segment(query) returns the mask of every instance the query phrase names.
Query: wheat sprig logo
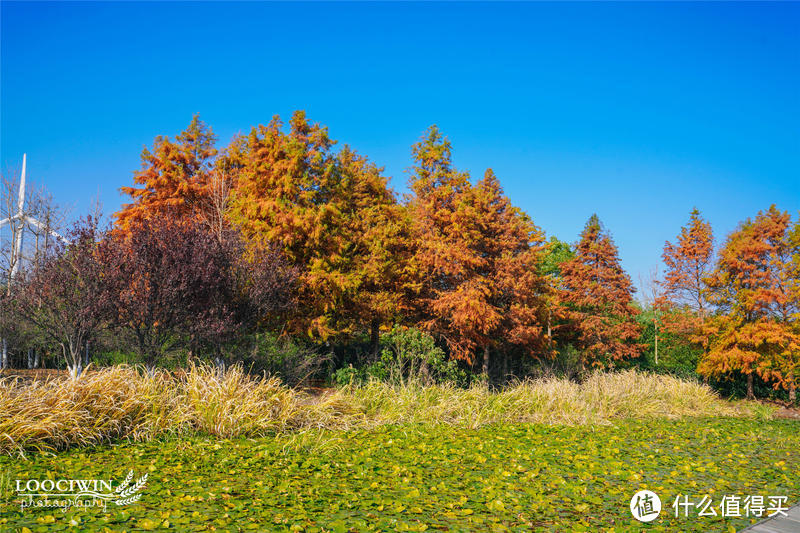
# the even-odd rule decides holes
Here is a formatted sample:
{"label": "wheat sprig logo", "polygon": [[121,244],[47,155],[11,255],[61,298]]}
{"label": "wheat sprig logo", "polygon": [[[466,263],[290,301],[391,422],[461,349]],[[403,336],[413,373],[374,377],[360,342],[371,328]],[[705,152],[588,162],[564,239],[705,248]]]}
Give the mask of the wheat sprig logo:
{"label": "wheat sprig logo", "polygon": [[133,477],[133,470],[130,470],[125,479],[115,490],[115,492],[119,494],[120,493],[129,485]]}
{"label": "wheat sprig logo", "polygon": [[129,486],[133,478],[133,470],[130,470],[123,483],[118,486],[115,491],[119,497],[119,498],[113,502],[118,505],[125,505],[133,503],[139,500],[143,496],[139,492],[146,484],[148,474],[146,473],[137,480],[135,484]]}

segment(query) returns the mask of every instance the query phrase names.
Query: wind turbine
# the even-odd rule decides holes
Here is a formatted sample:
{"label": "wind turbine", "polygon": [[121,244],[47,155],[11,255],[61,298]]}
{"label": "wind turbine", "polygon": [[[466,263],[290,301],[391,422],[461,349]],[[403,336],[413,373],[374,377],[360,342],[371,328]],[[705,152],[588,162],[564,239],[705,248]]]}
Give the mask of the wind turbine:
{"label": "wind turbine", "polygon": [[[17,205],[17,213],[0,221],[0,229],[5,226],[17,221],[22,222],[14,238],[12,257],[13,263],[9,279],[9,291],[18,271],[20,263],[22,262],[22,252],[24,235],[26,228],[35,228],[42,232],[46,232],[62,242],[69,242],[65,238],[36,219],[25,214],[24,210],[25,196],[26,166],[26,154],[23,154],[23,159]],[[0,341],[0,368],[6,368],[8,364],[7,340],[4,336]]]}
{"label": "wind turbine", "polygon": [[14,260],[10,276],[10,281],[13,281],[18,271],[22,258],[22,251],[24,235],[26,226],[37,229],[42,232],[46,232],[63,242],[68,242],[65,238],[36,219],[25,214],[24,210],[25,194],[26,168],[26,154],[23,154],[23,160],[18,194],[17,213],[10,217],[0,220],[0,228],[13,222],[18,221],[23,222],[15,237],[13,256]]}

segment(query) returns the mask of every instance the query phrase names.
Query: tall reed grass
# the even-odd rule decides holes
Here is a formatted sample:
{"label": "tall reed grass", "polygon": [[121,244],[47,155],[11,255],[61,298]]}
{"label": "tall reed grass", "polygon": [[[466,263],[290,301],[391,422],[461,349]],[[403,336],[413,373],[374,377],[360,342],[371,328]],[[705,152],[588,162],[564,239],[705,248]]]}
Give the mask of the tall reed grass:
{"label": "tall reed grass", "polygon": [[211,366],[192,366],[180,375],[159,371],[149,373],[136,367],[116,366],[87,373],[79,379],[61,378],[30,382],[8,378],[0,379],[0,454],[24,454],[26,450],[54,450],[74,446],[85,446],[124,439],[139,441],[168,436],[204,434],[225,438],[266,436],[281,432],[314,428],[327,429],[367,428],[382,424],[438,423],[475,427],[495,423],[533,422],[559,424],[606,424],[616,419],[697,416],[759,416],[757,409],[746,404],[735,405],[722,400],[707,386],[666,376],[633,372],[597,373],[581,384],[556,378],[522,382],[499,392],[480,385],[465,389],[447,385],[424,386],[414,383],[396,386],[378,382],[332,390],[318,395],[286,387],[276,378],[252,376],[236,365],[222,372]]}

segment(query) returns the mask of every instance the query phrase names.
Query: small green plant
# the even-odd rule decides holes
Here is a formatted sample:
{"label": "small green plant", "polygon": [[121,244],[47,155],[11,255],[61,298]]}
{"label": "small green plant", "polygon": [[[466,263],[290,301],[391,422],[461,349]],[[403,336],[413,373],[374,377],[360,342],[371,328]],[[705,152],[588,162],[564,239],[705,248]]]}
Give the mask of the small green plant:
{"label": "small green plant", "polygon": [[0,470],[0,497],[4,501],[8,501],[13,497],[11,476],[10,473],[4,470]]}
{"label": "small green plant", "polygon": [[470,375],[460,368],[457,362],[448,360],[446,353],[438,346],[431,335],[415,328],[395,327],[392,331],[383,335],[380,342],[381,348],[379,359],[358,369],[352,366],[341,368],[334,373],[334,380],[340,387],[353,384],[360,385],[370,381],[378,381],[398,385],[417,384],[428,385],[446,383],[465,387],[470,381]]}
{"label": "small green plant", "polygon": [[[443,383],[450,383],[461,386],[466,385],[469,381],[467,373],[460,368],[456,362],[448,359],[446,354],[435,342],[434,338],[429,334],[414,328],[395,327],[392,331],[382,337],[381,363],[385,374],[384,379],[392,383],[403,384],[413,380],[424,384]],[[373,369],[373,375],[377,372]]]}
{"label": "small green plant", "polygon": [[750,402],[749,407],[753,417],[757,420],[762,421],[768,421],[774,419],[774,414],[778,407],[765,403],[754,402]]}
{"label": "small green plant", "polygon": [[340,368],[333,373],[333,379],[336,384],[340,386],[356,385],[361,384],[366,381],[366,376],[367,374],[365,370],[356,368],[351,365],[347,365],[349,366]]}

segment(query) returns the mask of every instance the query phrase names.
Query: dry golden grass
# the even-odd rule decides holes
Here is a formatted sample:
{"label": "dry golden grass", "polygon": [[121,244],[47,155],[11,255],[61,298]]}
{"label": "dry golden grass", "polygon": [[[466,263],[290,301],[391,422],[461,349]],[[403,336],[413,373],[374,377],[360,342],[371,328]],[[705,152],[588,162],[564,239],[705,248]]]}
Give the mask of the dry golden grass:
{"label": "dry golden grass", "polygon": [[10,378],[0,379],[0,453],[23,453],[28,449],[51,450],[102,443],[120,439],[147,440],[168,435],[208,434],[224,438],[261,436],[301,429],[345,429],[369,427],[381,424],[434,423],[475,427],[495,423],[533,422],[561,424],[605,424],[616,419],[697,416],[765,416],[764,409],[750,404],[734,404],[724,401],[704,385],[671,377],[633,372],[597,373],[581,384],[561,379],[527,380],[497,393],[482,385],[464,389],[446,385],[426,386],[411,384],[395,386],[374,382],[362,387],[347,387],[316,396],[283,386],[276,378],[253,377],[237,365],[222,372],[210,366],[193,366],[178,376],[163,372],[148,373],[139,368],[116,366],[89,373],[79,379],[61,378],[31,382]]}
{"label": "dry golden grass", "polygon": [[476,386],[466,389],[443,385],[425,387],[412,385],[397,387],[375,382],[362,387],[345,390],[344,394],[364,409],[369,419],[384,423],[407,423],[428,422],[466,425],[476,427],[492,423],[532,422],[567,424],[603,424],[615,419],[660,417],[675,418],[686,416],[756,416],[749,406],[724,401],[705,385],[668,376],[631,371],[615,373],[596,373],[580,384],[564,379],[553,378],[525,381],[499,392],[493,392],[484,386]]}

